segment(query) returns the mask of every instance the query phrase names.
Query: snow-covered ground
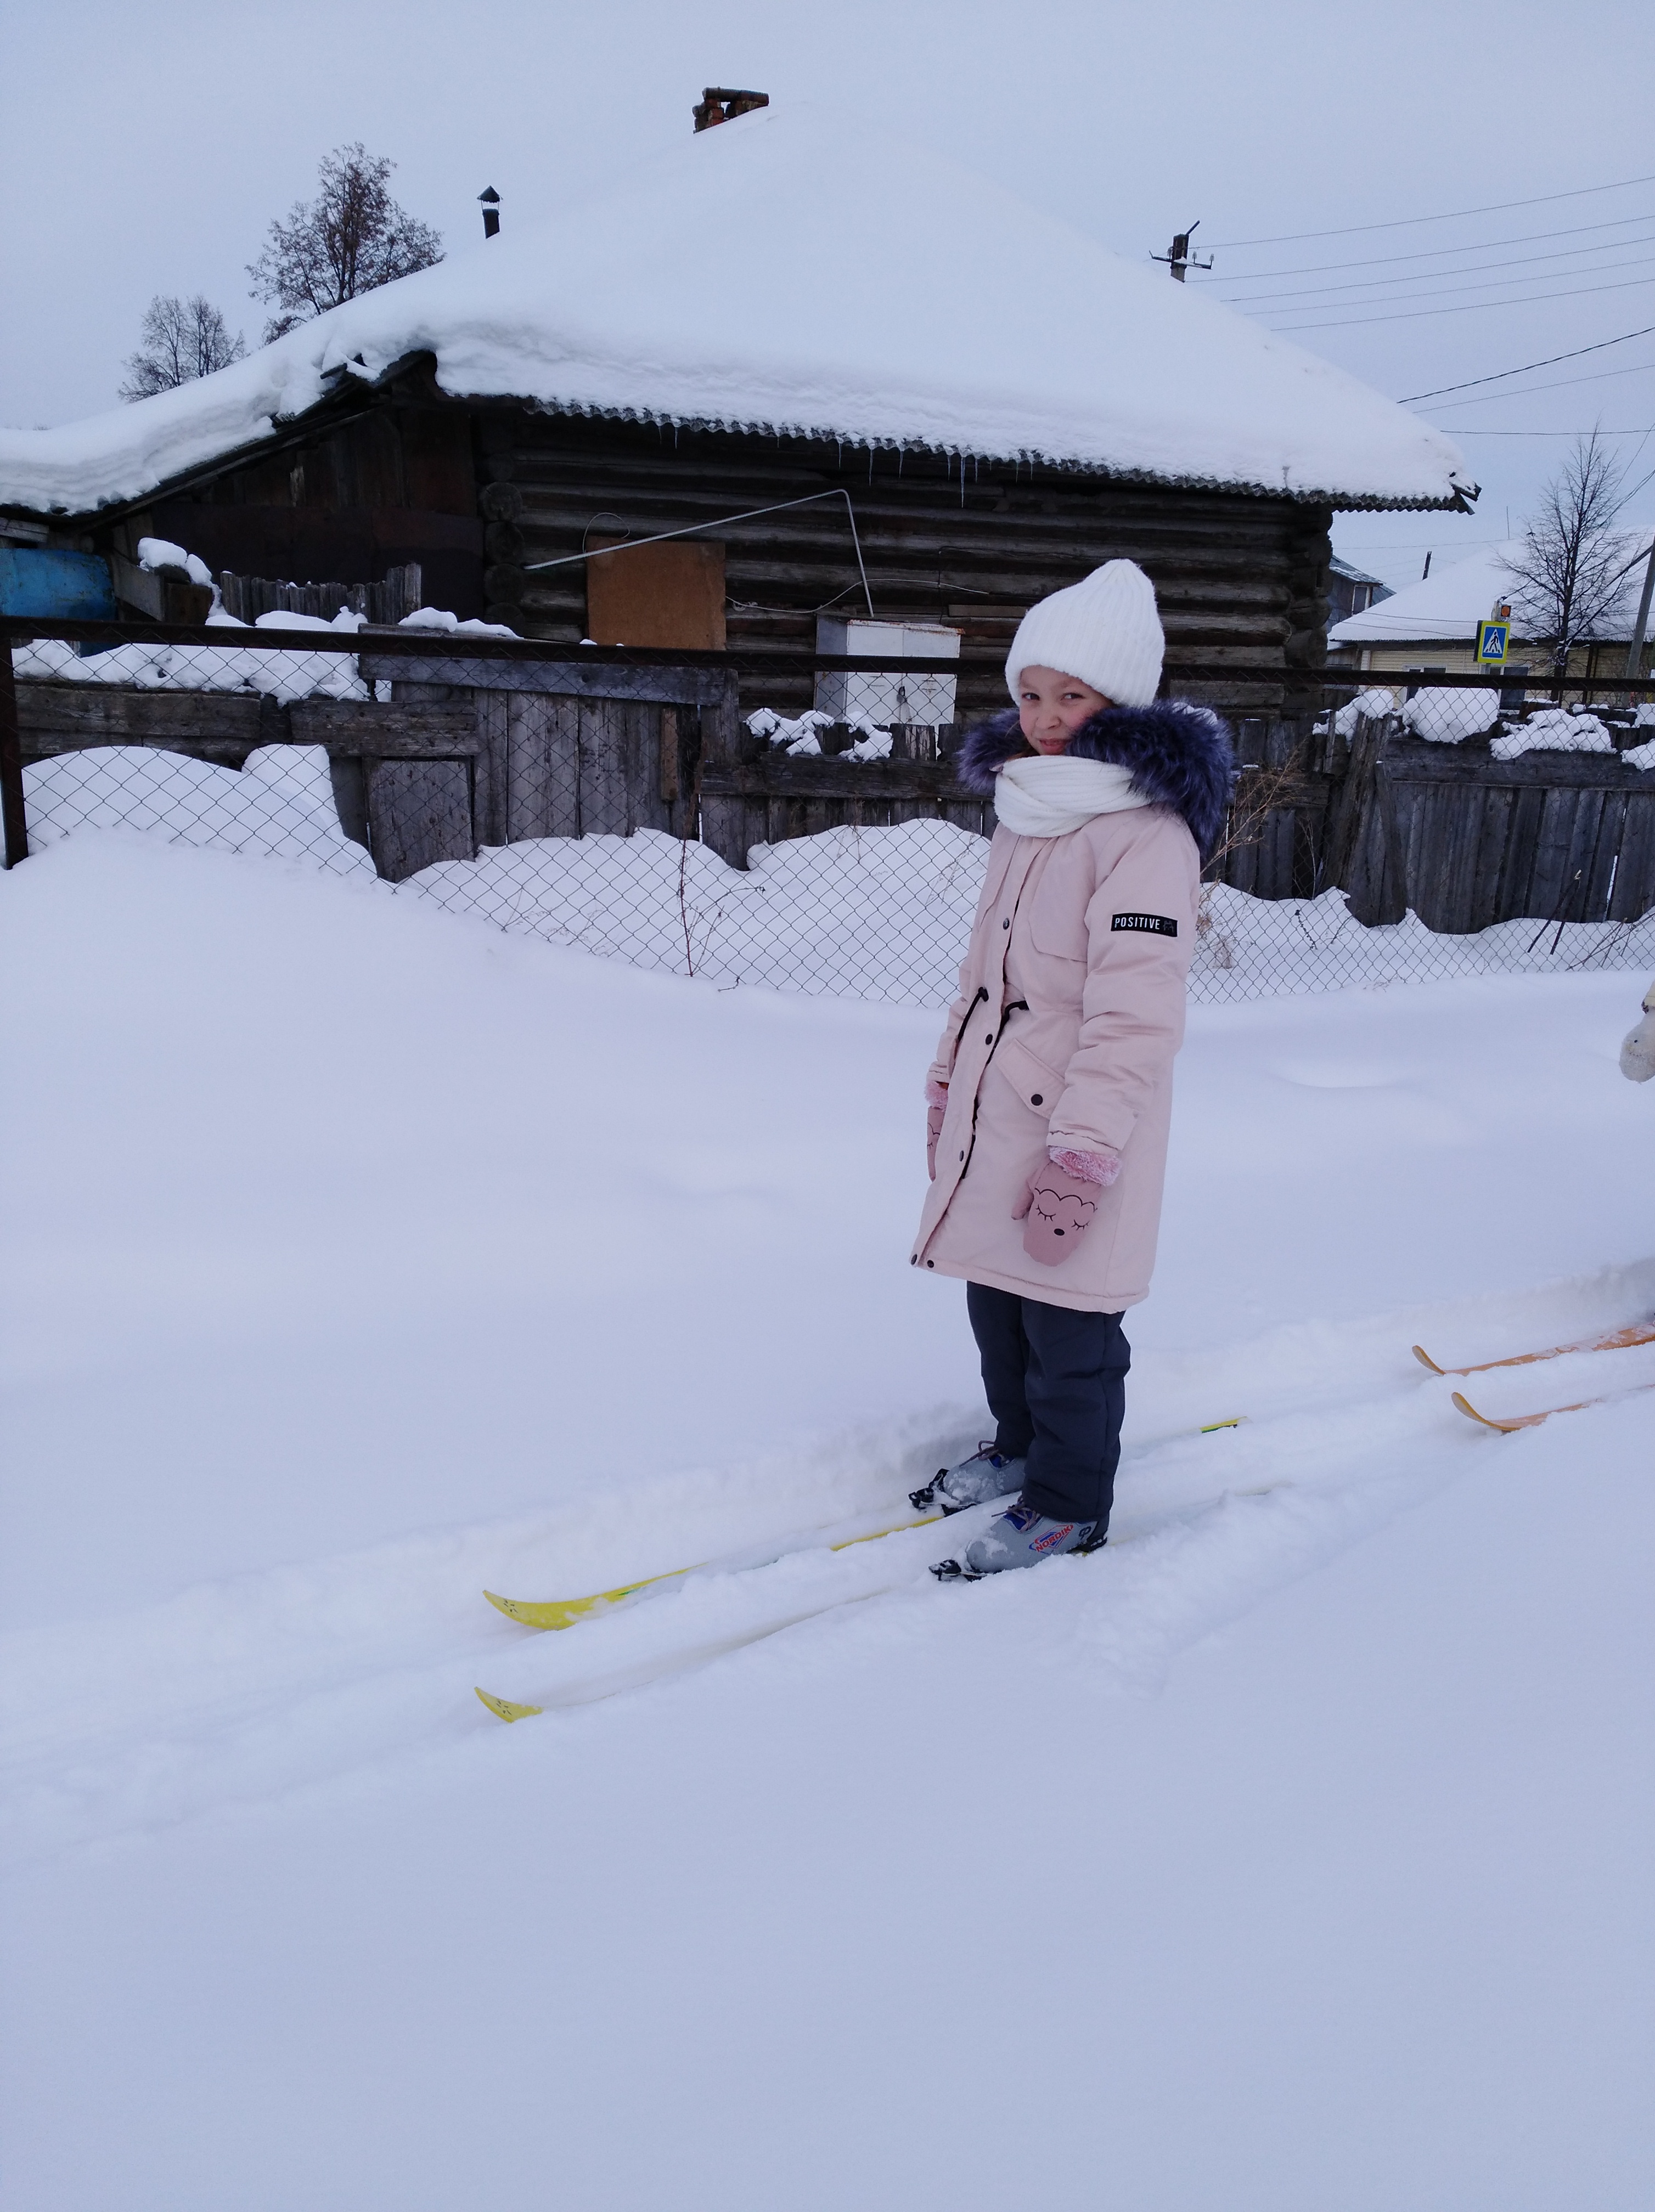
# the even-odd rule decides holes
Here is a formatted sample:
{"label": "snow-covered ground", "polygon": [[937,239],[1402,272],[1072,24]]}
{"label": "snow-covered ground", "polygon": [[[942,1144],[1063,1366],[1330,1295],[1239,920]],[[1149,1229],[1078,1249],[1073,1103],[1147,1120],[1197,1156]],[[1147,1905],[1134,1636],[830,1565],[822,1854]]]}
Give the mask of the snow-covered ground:
{"label": "snow-covered ground", "polygon": [[[3,2131],[17,2212],[452,2207],[536,2197],[597,2207],[1120,2208],[1120,2212],[1633,2212],[1652,2194],[1650,1575],[1655,1352],[1609,1352],[1476,1380],[1487,1411],[1617,1395],[1518,1437],[1475,1430],[1407,1347],[1464,1362],[1573,1338],[1655,1310],[1654,1099],[1615,1068],[1640,986],[1622,974],[1514,976],[1195,1009],[1183,1062],[1157,1291],[1128,1323],[1136,1353],[1116,1537],[1103,1554],[973,1589],[939,1589],[924,1567],[959,1537],[927,1529],[833,1553],[983,1426],[960,1294],[906,1264],[921,1190],[928,1010],[719,988],[588,957],[310,866],[84,830],[0,878],[6,1103]],[[743,1548],[787,1555],[748,1574],[714,1572],[554,1637],[514,1627],[479,1595],[563,1595]],[[476,1684],[550,1710],[507,1729],[472,1696]]]}

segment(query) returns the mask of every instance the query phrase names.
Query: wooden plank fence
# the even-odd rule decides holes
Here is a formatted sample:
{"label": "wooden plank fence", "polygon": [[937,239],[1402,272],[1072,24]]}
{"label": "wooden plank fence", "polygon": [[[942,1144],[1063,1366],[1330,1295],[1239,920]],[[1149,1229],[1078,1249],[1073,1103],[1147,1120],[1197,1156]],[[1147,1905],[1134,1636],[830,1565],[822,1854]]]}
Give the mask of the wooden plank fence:
{"label": "wooden plank fence", "polygon": [[1535,751],[1506,763],[1494,759],[1486,737],[1449,746],[1407,735],[1398,715],[1360,719],[1349,743],[1302,723],[1244,721],[1238,726],[1244,765],[1226,849],[1212,873],[1263,898],[1310,897],[1331,886],[1346,890],[1353,915],[1368,926],[1397,922],[1411,908],[1433,932],[1469,933],[1509,919],[1632,921],[1655,905],[1655,774],[1628,766],[1618,755]]}
{"label": "wooden plank fence", "polygon": [[[342,828],[370,848],[381,875],[398,880],[437,861],[472,859],[479,848],[537,837],[630,834],[642,827],[703,839],[734,866],[745,866],[751,847],[839,827],[940,817],[981,834],[993,828],[991,809],[958,787],[946,753],[952,732],[897,726],[890,759],[856,763],[831,750],[852,733],[828,732],[822,757],[793,757],[751,736],[738,717],[737,678],[726,669],[399,654],[365,652],[362,674],[391,687],[390,700],[308,699],[283,707],[269,696],[20,678],[16,690],[21,750],[26,762],[94,746],[143,744],[239,768],[256,745],[319,744],[328,752]],[[1209,872],[1262,898],[1308,897],[1337,885],[1363,923],[1395,922],[1411,907],[1432,929],[1458,934],[1508,919],[1631,921],[1655,905],[1655,779],[1611,755],[1538,753],[1496,763],[1485,740],[1440,746],[1407,737],[1395,715],[1361,720],[1349,742],[1289,720],[1255,718],[1237,724],[1244,766],[1227,842]]]}

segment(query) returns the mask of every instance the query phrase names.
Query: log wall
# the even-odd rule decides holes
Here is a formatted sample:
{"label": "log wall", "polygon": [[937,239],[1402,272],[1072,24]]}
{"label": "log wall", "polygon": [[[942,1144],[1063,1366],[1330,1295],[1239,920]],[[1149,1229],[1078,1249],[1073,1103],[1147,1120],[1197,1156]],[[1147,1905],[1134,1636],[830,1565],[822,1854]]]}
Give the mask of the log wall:
{"label": "log wall", "polygon": [[[1136,559],[1154,580],[1169,639],[1168,676],[1176,689],[1181,662],[1233,672],[1233,681],[1189,686],[1189,694],[1235,708],[1281,708],[1291,672],[1318,665],[1323,651],[1329,510],[1282,499],[1125,483],[1069,470],[784,437],[594,420],[501,407],[476,415],[480,510],[486,519],[484,588],[490,617],[538,638],[573,642],[587,635],[584,563],[536,573],[531,564],[580,554],[589,539],[674,529],[830,489],[850,494],[877,618],[945,623],[963,630],[966,651],[1004,652],[1026,605],[1115,556]],[[728,646],[760,665],[768,653],[812,653],[818,615],[867,611],[843,502],[836,499],[719,529],[725,549]],[[743,705],[809,706],[807,693],[758,675],[744,687]],[[958,711],[968,715],[1004,702],[1004,691],[991,673],[964,680]]]}

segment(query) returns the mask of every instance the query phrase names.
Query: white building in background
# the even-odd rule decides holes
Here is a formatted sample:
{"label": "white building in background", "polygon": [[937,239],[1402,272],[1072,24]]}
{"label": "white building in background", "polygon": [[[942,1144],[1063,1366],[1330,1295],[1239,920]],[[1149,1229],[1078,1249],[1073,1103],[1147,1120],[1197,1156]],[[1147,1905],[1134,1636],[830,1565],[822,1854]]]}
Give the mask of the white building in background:
{"label": "white building in background", "polygon": [[[1509,565],[1522,542],[1516,539],[1489,544],[1334,625],[1329,632],[1329,653],[1336,661],[1366,671],[1429,673],[1475,672],[1474,647],[1477,624],[1504,602],[1513,609],[1513,646],[1508,673],[1537,672],[1550,665],[1548,647],[1526,643],[1521,601],[1516,594]],[[1571,658],[1571,673],[1618,672],[1614,655],[1622,657],[1631,634],[1642,576],[1640,558],[1648,556],[1648,532],[1623,536],[1628,575],[1624,595],[1595,640],[1577,647]]]}

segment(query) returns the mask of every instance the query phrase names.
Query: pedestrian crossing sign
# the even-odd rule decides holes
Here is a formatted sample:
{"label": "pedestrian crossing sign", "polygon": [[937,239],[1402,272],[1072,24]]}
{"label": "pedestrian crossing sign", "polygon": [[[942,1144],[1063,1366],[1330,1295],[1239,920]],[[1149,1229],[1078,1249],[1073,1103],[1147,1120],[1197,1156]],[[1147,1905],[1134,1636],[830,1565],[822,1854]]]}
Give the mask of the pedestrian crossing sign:
{"label": "pedestrian crossing sign", "polygon": [[1489,620],[1478,622],[1474,659],[1479,667],[1502,666],[1507,659],[1511,624],[1508,620]]}

